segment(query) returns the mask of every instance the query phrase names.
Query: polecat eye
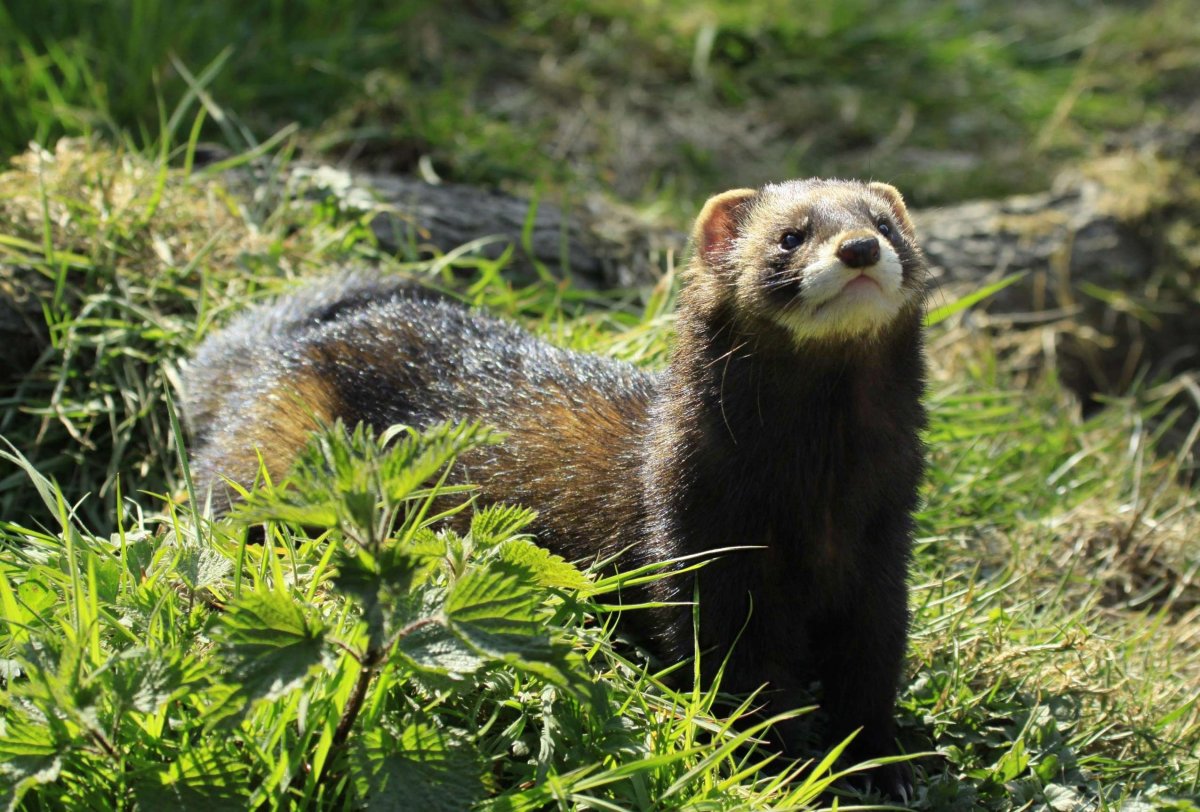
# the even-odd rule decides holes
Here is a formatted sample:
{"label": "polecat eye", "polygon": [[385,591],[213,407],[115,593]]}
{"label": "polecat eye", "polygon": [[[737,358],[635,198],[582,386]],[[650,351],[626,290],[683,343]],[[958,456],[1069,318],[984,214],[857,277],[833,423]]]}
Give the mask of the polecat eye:
{"label": "polecat eye", "polygon": [[890,238],[892,230],[890,225],[885,218],[880,218],[877,223],[877,228],[882,235]]}
{"label": "polecat eye", "polygon": [[785,251],[792,251],[799,247],[804,242],[805,236],[803,232],[790,230],[783,233],[779,241],[779,247]]}

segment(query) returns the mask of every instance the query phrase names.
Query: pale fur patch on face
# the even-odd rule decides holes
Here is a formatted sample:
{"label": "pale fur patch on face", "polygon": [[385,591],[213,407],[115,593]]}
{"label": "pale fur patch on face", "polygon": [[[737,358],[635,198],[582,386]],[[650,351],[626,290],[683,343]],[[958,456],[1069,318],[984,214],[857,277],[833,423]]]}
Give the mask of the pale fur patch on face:
{"label": "pale fur patch on face", "polygon": [[[880,239],[880,258],[874,265],[864,268],[850,268],[837,258],[836,253],[840,241],[830,240],[819,256],[802,270],[800,277],[802,297],[795,305],[776,312],[775,317],[779,324],[788,329],[797,341],[819,338],[870,336],[887,326],[914,297],[915,293],[903,286],[903,273],[899,256],[886,240]],[[859,282],[847,290],[848,285],[860,276],[865,276],[875,284]]]}

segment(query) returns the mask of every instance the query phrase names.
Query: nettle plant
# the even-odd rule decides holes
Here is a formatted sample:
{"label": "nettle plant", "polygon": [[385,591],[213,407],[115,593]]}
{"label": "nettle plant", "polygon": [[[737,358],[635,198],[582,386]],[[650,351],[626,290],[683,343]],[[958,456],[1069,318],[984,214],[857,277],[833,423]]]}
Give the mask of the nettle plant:
{"label": "nettle plant", "polygon": [[[337,707],[308,751],[304,771],[323,774],[312,790],[414,808],[465,808],[496,787],[490,756],[507,751],[527,752],[513,698],[529,691],[552,700],[558,691],[589,704],[603,704],[564,630],[577,623],[580,607],[573,595],[590,589],[590,581],[577,569],[519,534],[535,515],[522,507],[492,506],[471,514],[466,535],[431,528],[470,506],[462,498],[470,489],[444,484],[450,462],[464,450],[496,440],[496,434],[467,423],[377,440],[361,426],[349,435],[339,425],[315,436],[285,486],[248,493],[243,520],[323,529],[330,542],[316,560],[300,600],[274,585],[296,581],[281,556],[267,555],[254,570],[252,589],[235,598],[218,623],[216,637],[246,699],[279,699],[316,673],[346,675],[329,684],[325,696]],[[321,591],[343,598],[322,606]]]}
{"label": "nettle plant", "polygon": [[[530,779],[551,769],[562,725],[530,725],[564,696],[581,709],[605,703],[581,661],[578,597],[592,586],[580,571],[519,534],[534,515],[525,509],[495,505],[472,514],[465,534],[430,527],[467,506],[463,487],[429,486],[459,453],[496,438],[476,425],[448,425],[382,442],[360,427],[351,434],[338,425],[316,435],[286,483],[255,490],[231,519],[214,524],[175,512],[165,535],[122,531],[109,540],[89,536],[73,523],[70,509],[44,480],[42,492],[63,518],[64,534],[27,533],[23,551],[0,580],[7,690],[0,758],[8,807],[32,791],[49,803],[71,799],[98,808],[194,801],[245,807],[283,800],[323,803],[366,800],[424,809],[462,809],[487,796],[506,771],[534,765],[502,756],[538,754]],[[247,543],[246,524],[266,528],[262,543]],[[430,508],[446,503],[452,506],[436,516]]]}
{"label": "nettle plant", "polygon": [[445,484],[450,465],[463,452],[500,439],[480,426],[446,424],[421,433],[399,428],[376,438],[369,429],[334,426],[316,434],[286,481],[255,488],[229,517],[214,522],[166,500],[167,516],[157,523],[134,509],[110,538],[82,529],[61,492],[11,447],[0,455],[24,468],[61,525],[56,533],[4,523],[0,566],[1,664],[0,799],[7,808],[82,805],[91,809],[360,807],[364,805],[423,810],[532,809],[589,802],[669,808],[703,799],[756,806],[785,793],[793,804],[812,800],[831,780],[831,757],[797,782],[796,771],[780,770],[754,779],[754,792],[738,787],[770,761],[746,746],[770,721],[737,731],[710,714],[715,692],[672,693],[612,648],[608,627],[613,617],[595,598],[634,580],[659,576],[653,569],[596,579],[521,535],[534,513],[511,505],[473,509],[469,487]]}

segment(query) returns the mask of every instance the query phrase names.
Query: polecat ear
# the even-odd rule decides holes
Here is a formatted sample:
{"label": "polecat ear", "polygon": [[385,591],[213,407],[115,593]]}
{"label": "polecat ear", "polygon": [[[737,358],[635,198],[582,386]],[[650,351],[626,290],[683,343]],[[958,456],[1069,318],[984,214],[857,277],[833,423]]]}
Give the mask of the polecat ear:
{"label": "polecat ear", "polygon": [[732,246],[733,240],[737,236],[741,216],[746,205],[758,192],[753,189],[735,189],[713,196],[708,200],[697,218],[693,233],[693,242],[697,253],[706,264],[716,264]]}
{"label": "polecat ear", "polygon": [[870,190],[884,198],[888,203],[892,213],[905,236],[911,239],[915,236],[915,229],[901,194],[896,188],[888,184],[880,182],[872,182],[867,185]]}

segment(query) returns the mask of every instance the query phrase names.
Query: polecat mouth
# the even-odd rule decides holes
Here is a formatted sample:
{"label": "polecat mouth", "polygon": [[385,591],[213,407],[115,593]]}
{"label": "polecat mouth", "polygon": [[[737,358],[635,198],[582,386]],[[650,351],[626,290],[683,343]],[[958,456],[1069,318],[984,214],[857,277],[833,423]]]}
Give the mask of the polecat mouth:
{"label": "polecat mouth", "polygon": [[824,253],[797,273],[795,286],[789,286],[793,294],[790,301],[779,310],[777,320],[799,339],[839,336],[848,337],[875,333],[891,322],[902,309],[909,295],[903,284],[903,271],[899,257],[891,247],[885,244],[877,260],[868,266],[851,266],[841,260],[833,250]]}
{"label": "polecat mouth", "polygon": [[877,259],[869,265],[849,265],[842,261],[833,250],[808,264],[800,273],[803,297],[811,302],[822,302],[836,299],[844,293],[858,289],[873,289],[890,299],[901,294],[903,271],[899,256],[887,245]]}
{"label": "polecat mouth", "polygon": [[842,288],[842,293],[859,290],[864,290],[873,289],[882,293],[883,289],[879,282],[867,273],[860,273],[859,275],[849,280]]}

